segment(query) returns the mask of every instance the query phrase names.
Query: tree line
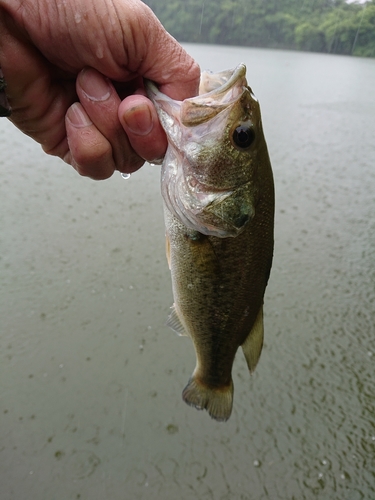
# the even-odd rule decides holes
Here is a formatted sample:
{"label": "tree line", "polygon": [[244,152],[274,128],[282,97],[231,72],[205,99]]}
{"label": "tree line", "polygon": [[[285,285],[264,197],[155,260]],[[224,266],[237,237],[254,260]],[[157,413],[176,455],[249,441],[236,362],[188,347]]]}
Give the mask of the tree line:
{"label": "tree line", "polygon": [[144,0],[152,9],[168,31],[180,42],[192,42],[301,50],[370,57],[375,57],[375,0],[370,0],[363,4],[357,3],[348,3],[344,0],[167,0]]}

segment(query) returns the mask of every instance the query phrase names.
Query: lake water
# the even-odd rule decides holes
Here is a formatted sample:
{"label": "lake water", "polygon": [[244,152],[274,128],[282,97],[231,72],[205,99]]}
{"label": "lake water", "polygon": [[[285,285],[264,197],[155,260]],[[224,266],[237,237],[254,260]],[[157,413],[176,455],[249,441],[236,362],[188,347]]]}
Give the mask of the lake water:
{"label": "lake water", "polygon": [[178,337],[164,325],[172,300],[170,278],[164,254],[164,232],[158,168],[147,165],[125,182],[118,173],[100,184],[81,177],[59,160],[42,154],[40,147],[14,129],[6,119],[0,121],[1,166],[0,173],[0,476],[1,500],[137,500],[238,500],[375,500],[375,90],[375,60],[246,48],[185,45],[202,67],[217,70],[231,68],[243,60],[248,66],[248,80],[262,106],[264,127],[274,171],[277,201],[275,258],[265,302],[265,345],[256,373],[250,377],[240,351],[233,370],[235,390],[233,415],[227,423],[218,423],[183,403],[180,395],[196,363],[191,340]]}

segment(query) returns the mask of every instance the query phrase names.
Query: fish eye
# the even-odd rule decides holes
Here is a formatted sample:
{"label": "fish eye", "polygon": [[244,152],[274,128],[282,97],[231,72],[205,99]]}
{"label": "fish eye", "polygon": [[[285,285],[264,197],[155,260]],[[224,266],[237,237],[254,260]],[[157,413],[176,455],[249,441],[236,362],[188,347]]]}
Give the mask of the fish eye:
{"label": "fish eye", "polygon": [[243,123],[237,126],[234,130],[232,135],[233,141],[236,146],[241,149],[246,149],[251,146],[255,138],[255,134],[253,126],[249,122]]}

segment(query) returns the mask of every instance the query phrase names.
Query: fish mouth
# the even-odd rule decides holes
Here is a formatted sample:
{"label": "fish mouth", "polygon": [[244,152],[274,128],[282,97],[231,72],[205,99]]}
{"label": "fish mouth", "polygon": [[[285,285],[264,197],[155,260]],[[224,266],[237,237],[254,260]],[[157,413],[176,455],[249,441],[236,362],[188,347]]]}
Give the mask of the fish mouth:
{"label": "fish mouth", "polygon": [[[193,99],[196,101],[199,97],[206,98],[212,96],[216,99],[222,94],[227,93],[232,87],[236,86],[237,82],[241,79],[246,83],[246,67],[244,63],[240,63],[236,68],[216,73],[209,71],[203,71],[201,74],[198,96],[186,99],[188,101]],[[167,100],[173,100],[166,96],[159,91],[156,85],[153,81],[145,79],[144,82],[146,91],[148,96],[153,102],[158,98],[163,97],[167,97]],[[183,101],[174,101],[178,103]]]}
{"label": "fish mouth", "polygon": [[246,64],[240,63],[236,68],[216,73],[209,71],[202,71],[199,89],[199,97],[194,99],[198,101],[200,96],[207,101],[207,98],[212,96],[215,100],[220,100],[220,96],[224,96],[234,87],[242,87],[241,82],[245,86],[247,85],[246,76]]}
{"label": "fish mouth", "polygon": [[[159,91],[155,83],[149,80],[144,80],[145,88],[147,95],[154,105],[156,109],[162,125],[169,139],[172,143],[176,143],[176,135],[178,135],[176,127],[182,124],[186,126],[193,126],[197,124],[201,121],[207,121],[237,100],[247,86],[246,73],[246,64],[240,63],[236,68],[216,73],[208,71],[202,71],[198,96],[188,98],[182,101],[173,100]],[[203,113],[198,113],[200,109]]]}

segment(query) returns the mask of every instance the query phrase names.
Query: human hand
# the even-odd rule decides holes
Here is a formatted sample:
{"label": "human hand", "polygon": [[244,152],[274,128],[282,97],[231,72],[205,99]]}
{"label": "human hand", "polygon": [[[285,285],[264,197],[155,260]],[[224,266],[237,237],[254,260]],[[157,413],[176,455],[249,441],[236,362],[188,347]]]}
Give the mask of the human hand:
{"label": "human hand", "polygon": [[177,100],[196,95],[199,82],[199,67],[177,42],[167,33],[150,9],[139,0],[0,0],[0,63],[7,85],[7,96],[12,109],[11,121],[25,133],[40,143],[46,153],[61,157],[81,174],[97,179],[109,178],[115,170],[129,173],[138,169],[145,161],[163,156],[167,143],[155,110],[144,91],[142,77],[156,82],[162,92]]}

